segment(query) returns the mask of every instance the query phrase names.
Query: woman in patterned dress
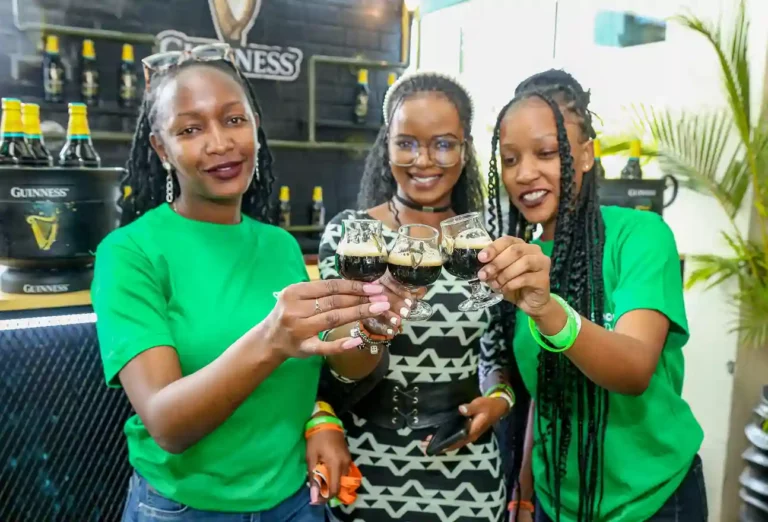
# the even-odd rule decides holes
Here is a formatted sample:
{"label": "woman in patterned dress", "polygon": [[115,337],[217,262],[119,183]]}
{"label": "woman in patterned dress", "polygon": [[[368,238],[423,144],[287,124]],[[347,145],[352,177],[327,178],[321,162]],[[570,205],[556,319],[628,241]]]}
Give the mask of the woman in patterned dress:
{"label": "woman in patterned dress", "polygon": [[[458,305],[469,296],[469,285],[443,271],[438,281],[429,288],[425,298],[436,311],[431,320],[407,322],[407,309],[402,311],[402,333],[395,337],[380,365],[381,380],[366,385],[341,380],[326,370],[319,395],[334,404],[344,421],[351,453],[365,478],[355,505],[338,509],[336,515],[343,521],[467,522],[472,521],[497,522],[505,514],[506,488],[498,442],[491,429],[509,410],[506,399],[485,397],[480,392],[478,366],[498,367],[498,363],[482,356],[480,340],[489,328],[490,311],[458,312]],[[366,162],[358,201],[360,210],[344,210],[328,223],[321,243],[319,267],[322,279],[339,278],[334,257],[341,235],[341,221],[357,217],[383,221],[385,239],[391,249],[400,225],[417,223],[439,228],[440,221],[461,213],[483,210],[481,180],[471,140],[472,103],[467,91],[454,80],[436,73],[418,73],[403,77],[389,89],[384,104],[385,123]],[[472,419],[468,440],[438,456],[425,456],[424,443],[448,412],[457,411]],[[383,283],[397,293],[396,284],[385,275]]]}

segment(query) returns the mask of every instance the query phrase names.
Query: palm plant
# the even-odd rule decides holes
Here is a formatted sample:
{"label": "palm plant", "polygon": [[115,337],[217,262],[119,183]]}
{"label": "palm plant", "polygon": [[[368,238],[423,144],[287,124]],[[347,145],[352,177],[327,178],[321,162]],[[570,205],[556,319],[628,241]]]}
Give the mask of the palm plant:
{"label": "palm plant", "polygon": [[[649,131],[658,147],[656,157],[664,174],[676,176],[682,185],[715,198],[730,220],[730,229],[720,232],[732,252],[727,256],[709,255],[689,256],[695,266],[686,283],[686,289],[703,283],[711,288],[733,278],[739,283],[730,298],[740,314],[734,329],[740,331],[743,342],[763,347],[768,341],[768,171],[768,137],[766,121],[763,117],[754,122],[755,111],[751,99],[748,43],[749,23],[744,0],[740,0],[731,26],[726,32],[718,25],[689,14],[674,17],[673,21],[702,36],[714,52],[718,60],[726,103],[722,109],[703,112],[699,110],[671,110],[642,106],[634,108],[636,123]],[[755,237],[740,233],[734,222],[737,213],[745,206],[751,206],[758,233]]]}

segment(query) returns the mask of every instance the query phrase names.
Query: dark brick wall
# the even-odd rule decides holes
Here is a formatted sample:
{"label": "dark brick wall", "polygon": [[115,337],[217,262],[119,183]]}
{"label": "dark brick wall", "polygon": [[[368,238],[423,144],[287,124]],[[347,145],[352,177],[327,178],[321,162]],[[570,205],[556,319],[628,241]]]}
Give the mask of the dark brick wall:
{"label": "dark brick wall", "polygon": [[[270,139],[303,141],[307,139],[308,65],[310,56],[317,54],[399,61],[401,0],[263,0],[260,13],[248,37],[248,43],[297,47],[303,51],[301,74],[295,82],[252,80],[265,111],[264,125]],[[207,0],[38,0],[34,2],[19,1],[21,21],[155,34],[168,29],[176,29],[190,36],[216,38]],[[294,224],[305,224],[312,185],[323,185],[329,215],[354,204],[363,161],[363,155],[334,151],[312,151],[275,148],[277,184],[291,186]],[[16,30],[13,23],[12,0],[0,0],[0,96],[16,96],[28,101],[38,101],[41,93],[40,50],[41,34]],[[91,128],[95,131],[132,131],[135,118],[109,113],[114,103],[121,42],[95,39],[102,86],[103,110],[91,112]],[[319,119],[350,120],[356,77],[351,68],[320,64],[318,68],[317,115]],[[380,105],[386,85],[387,71],[371,70],[371,123],[381,122]],[[61,36],[61,53],[71,79],[76,76],[82,38]],[[127,157],[128,143],[96,142],[104,164],[110,166],[122,165]],[[376,130],[335,130],[318,128],[317,140],[332,139],[373,141]],[[56,120],[66,127],[66,110],[54,110],[43,106],[43,120]],[[153,52],[150,45],[135,44],[137,60]],[[76,85],[70,80],[69,93],[74,100]],[[54,153],[60,144],[48,141]]]}

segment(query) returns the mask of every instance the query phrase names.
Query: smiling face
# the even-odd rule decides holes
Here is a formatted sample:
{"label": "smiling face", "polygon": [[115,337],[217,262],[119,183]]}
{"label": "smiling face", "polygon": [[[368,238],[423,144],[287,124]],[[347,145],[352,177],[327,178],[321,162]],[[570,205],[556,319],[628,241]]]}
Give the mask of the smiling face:
{"label": "smiling face", "polygon": [[[561,166],[557,127],[555,117],[549,105],[539,98],[531,97],[514,104],[500,122],[499,147],[502,180],[513,204],[529,223],[539,223],[543,225],[545,239],[553,238],[561,189]],[[584,172],[589,171],[594,163],[592,142],[585,137],[581,129],[581,122],[577,116],[561,106],[565,121],[565,126],[573,160],[575,191],[579,193]]]}
{"label": "smiling face", "polygon": [[[458,111],[454,105],[445,95],[435,92],[415,94],[405,99],[393,112],[389,129],[389,154],[391,171],[398,185],[398,194],[422,206],[444,206],[450,203],[452,190],[458,181],[464,165],[464,145],[465,137]],[[409,162],[399,160],[403,157],[407,158],[411,151],[418,151],[418,158],[411,166],[399,166]]]}
{"label": "smiling face", "polygon": [[252,180],[257,159],[257,144],[258,116],[253,112],[244,89],[232,76],[216,68],[197,65],[185,68],[160,88],[154,106],[158,107],[155,123],[156,129],[152,136],[152,145],[162,160],[170,162],[177,174],[182,197],[221,201],[237,200],[245,193]]}

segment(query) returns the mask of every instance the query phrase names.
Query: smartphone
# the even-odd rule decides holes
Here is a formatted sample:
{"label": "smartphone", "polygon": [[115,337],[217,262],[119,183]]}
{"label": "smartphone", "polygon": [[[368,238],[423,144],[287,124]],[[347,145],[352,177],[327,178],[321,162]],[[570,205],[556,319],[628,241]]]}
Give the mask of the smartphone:
{"label": "smartphone", "polygon": [[426,454],[430,456],[438,455],[451,446],[467,438],[469,434],[471,419],[458,414],[443,422],[433,436],[426,450]]}

